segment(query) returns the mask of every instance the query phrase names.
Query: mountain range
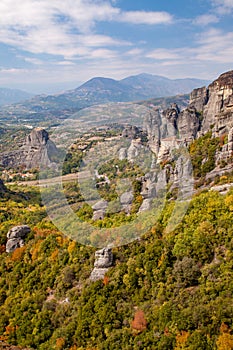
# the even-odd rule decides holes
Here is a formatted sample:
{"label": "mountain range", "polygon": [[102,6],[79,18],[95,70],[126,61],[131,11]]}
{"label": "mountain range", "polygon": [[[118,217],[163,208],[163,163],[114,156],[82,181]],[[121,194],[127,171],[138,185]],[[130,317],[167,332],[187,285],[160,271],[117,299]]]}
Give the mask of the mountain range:
{"label": "mountain range", "polygon": [[33,94],[20,90],[16,89],[0,88],[0,106],[9,104],[16,103],[29,99],[33,97]]}
{"label": "mountain range", "polygon": [[83,98],[93,101],[100,102],[120,102],[135,101],[157,97],[173,96],[173,95],[189,93],[196,87],[208,84],[209,82],[205,80],[193,79],[170,79],[160,76],[142,73],[138,75],[128,77],[119,81],[114,79],[99,77],[93,78],[74,90],[68,91],[64,94],[68,97]]}
{"label": "mountain range", "polygon": [[111,102],[121,102],[138,101],[157,97],[172,96],[180,94],[190,93],[194,88],[208,84],[209,81],[197,79],[170,79],[160,76],[145,74],[140,74],[135,76],[131,76],[119,81],[110,78],[96,77],[91,79],[75,89],[66,91],[55,95],[38,95],[27,101],[8,106],[5,106],[0,109],[0,120],[3,118],[7,120],[13,116],[18,121],[25,120],[31,123],[54,119],[53,120],[66,118],[81,109],[97,104],[101,104]]}

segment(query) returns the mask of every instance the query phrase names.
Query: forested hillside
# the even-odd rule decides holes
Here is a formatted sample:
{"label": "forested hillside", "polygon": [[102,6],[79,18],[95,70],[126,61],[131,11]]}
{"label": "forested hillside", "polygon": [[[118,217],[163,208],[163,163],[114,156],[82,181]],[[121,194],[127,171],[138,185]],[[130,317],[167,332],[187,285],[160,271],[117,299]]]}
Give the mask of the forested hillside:
{"label": "forested hillside", "polygon": [[[141,239],[129,245],[113,249],[114,265],[103,280],[91,283],[88,279],[93,267],[94,249],[80,245],[61,235],[48,220],[35,189],[15,189],[5,194],[1,201],[1,276],[0,283],[1,315],[0,319],[1,339],[10,343],[24,346],[34,349],[177,349],[231,349],[233,345],[232,325],[233,233],[232,225],[233,215],[233,190],[223,196],[214,191],[204,191],[194,197],[182,222],[173,232],[166,234],[165,227],[174,203],[168,202],[156,225]],[[22,223],[27,224],[33,229],[27,238],[25,246],[17,249],[11,254],[5,253],[6,233],[9,228]]]}
{"label": "forested hillside", "polygon": [[[69,178],[61,187],[61,193],[56,192],[59,187],[54,178],[50,179],[56,165],[56,157],[50,161],[46,146],[50,144],[49,135],[41,128],[32,131],[27,137],[22,157],[17,156],[17,152],[5,154],[1,165],[5,175],[12,170],[10,164],[25,165],[25,171],[34,171],[36,163],[32,159],[40,159],[41,153],[50,171],[40,171],[42,182],[37,187],[0,181],[0,348],[6,348],[7,344],[38,350],[182,350],[233,350],[233,175],[233,96],[232,92],[233,71],[222,75],[207,88],[193,90],[189,106],[181,111],[175,103],[167,110],[152,109],[145,118],[144,129],[133,125],[115,125],[102,128],[92,128],[69,147],[60,173],[74,175],[81,167],[84,174],[89,160],[96,166],[93,180],[95,192],[81,181],[86,178]],[[93,279],[93,268],[97,268],[95,247],[102,247],[101,235],[87,235],[86,245],[80,244],[80,226],[75,227],[75,239],[68,238],[68,228],[74,224],[65,217],[63,221],[67,228],[64,235],[55,224],[54,217],[48,209],[50,204],[53,209],[52,214],[63,208],[64,202],[59,200],[63,194],[75,217],[95,228],[101,228],[111,240],[110,229],[139,219],[134,226],[135,230],[147,224],[146,220],[139,222],[146,210],[154,215],[162,197],[164,204],[163,208],[144,234],[130,237],[129,244],[123,246],[120,240],[112,247],[105,245],[114,256],[102,278]],[[174,213],[175,207],[178,218],[176,225],[169,229],[170,220]],[[184,192],[188,189],[189,196],[179,196],[181,182]],[[52,203],[45,202],[47,193],[52,194]],[[101,163],[97,157],[99,149],[105,151],[100,154]],[[179,218],[182,206],[187,209]],[[105,265],[100,263],[99,267],[104,269]]]}

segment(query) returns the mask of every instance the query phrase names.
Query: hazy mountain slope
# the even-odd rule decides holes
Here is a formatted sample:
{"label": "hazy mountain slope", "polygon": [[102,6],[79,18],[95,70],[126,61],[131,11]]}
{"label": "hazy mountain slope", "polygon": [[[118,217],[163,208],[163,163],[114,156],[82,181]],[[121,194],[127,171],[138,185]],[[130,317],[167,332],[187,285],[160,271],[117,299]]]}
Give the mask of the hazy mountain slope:
{"label": "hazy mountain slope", "polygon": [[26,100],[32,98],[33,95],[24,91],[23,91],[16,89],[0,88],[0,105],[5,105],[15,103]]}
{"label": "hazy mountain slope", "polygon": [[146,74],[142,74],[137,76],[131,77],[118,81],[113,79],[98,77],[92,79],[75,89],[54,95],[42,95],[36,96],[29,100],[23,103],[19,103],[9,106],[0,109],[0,120],[9,122],[14,118],[13,122],[19,121],[21,123],[22,119],[28,123],[34,125],[37,123],[47,121],[48,123],[55,122],[59,119],[65,119],[81,109],[97,104],[101,104],[111,102],[118,102],[139,101],[155,97],[172,96],[182,93],[189,93],[193,88],[205,85],[206,81],[189,79],[171,80],[167,78]]}
{"label": "hazy mountain slope", "polygon": [[209,84],[209,82],[205,80],[187,78],[185,79],[174,79],[174,80],[166,78],[166,77],[148,74],[139,74],[139,75],[129,77],[120,81],[125,85],[130,86],[137,90],[138,94],[140,94],[146,98],[158,97],[171,96],[177,94],[183,94],[191,92],[194,88]]}

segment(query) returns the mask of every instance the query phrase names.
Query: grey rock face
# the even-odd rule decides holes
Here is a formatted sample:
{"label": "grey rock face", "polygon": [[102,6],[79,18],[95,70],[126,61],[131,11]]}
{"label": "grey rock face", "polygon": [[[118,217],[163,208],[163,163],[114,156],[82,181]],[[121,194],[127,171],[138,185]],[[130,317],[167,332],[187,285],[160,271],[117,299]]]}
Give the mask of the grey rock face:
{"label": "grey rock face", "polygon": [[159,151],[161,135],[161,131],[160,129],[162,124],[161,115],[160,111],[157,109],[152,111],[145,117],[143,127],[148,136],[148,143],[151,150],[157,155]]}
{"label": "grey rock face", "polygon": [[120,203],[123,205],[127,205],[132,204],[132,202],[134,198],[132,191],[128,192],[126,192],[121,195],[120,198]]}
{"label": "grey rock face", "polygon": [[187,108],[180,112],[179,108],[174,104],[168,109],[164,111],[157,109],[151,111],[145,119],[144,125],[144,129],[147,133],[149,142],[148,143],[151,150],[157,157],[157,163],[172,159],[172,150],[177,149],[183,146],[187,146],[192,140],[207,132],[211,129],[214,137],[216,137],[228,134],[228,142],[219,153],[216,158],[216,163],[222,160],[229,160],[229,157],[232,157],[233,143],[231,136],[233,125],[233,70],[223,74],[206,88],[204,87],[193,90],[190,96],[190,103]]}
{"label": "grey rock face", "polygon": [[36,128],[27,136],[25,142],[22,147],[18,150],[13,151],[4,153],[0,156],[0,164],[4,167],[9,167],[15,168],[19,166],[24,166],[26,169],[52,167],[53,165],[52,158],[58,154],[58,150],[53,142],[49,140],[48,132],[41,128]]}
{"label": "grey rock face", "polygon": [[190,101],[189,105],[190,107],[194,107],[198,112],[202,112],[204,108],[208,101],[208,90],[206,87],[202,87],[193,90],[190,95]]}
{"label": "grey rock face", "polygon": [[105,274],[108,270],[113,264],[113,256],[111,248],[104,248],[95,252],[95,259],[94,268],[91,274],[90,279],[93,281],[100,280],[98,279],[103,279]]}
{"label": "grey rock face", "polygon": [[112,266],[113,260],[113,256],[111,248],[103,248],[103,249],[96,251],[95,256],[95,260],[94,267],[101,268],[107,268]]}
{"label": "grey rock face", "polygon": [[104,200],[101,200],[96,203],[96,204],[92,206],[93,211],[93,215],[92,219],[95,220],[99,220],[104,218],[106,211],[106,210],[108,206],[108,202]]}
{"label": "grey rock face", "polygon": [[177,135],[177,119],[180,112],[178,107],[176,104],[172,104],[171,108],[168,109],[162,112],[162,116],[161,135],[161,139],[172,137]]}
{"label": "grey rock face", "polygon": [[4,184],[2,180],[0,178],[0,193],[4,193],[7,192],[7,189]]}
{"label": "grey rock face", "polygon": [[177,119],[177,128],[179,133],[179,137],[182,139],[186,139],[187,141],[192,140],[195,138],[200,127],[200,119],[195,108],[193,107],[189,107],[180,113]]}
{"label": "grey rock face", "polygon": [[35,128],[26,138],[25,146],[41,147],[42,145],[46,145],[47,141],[48,143],[49,137],[47,131],[41,128]]}
{"label": "grey rock face", "polygon": [[16,226],[9,230],[7,234],[7,238],[6,251],[8,253],[12,252],[16,249],[20,247],[24,246],[24,240],[27,235],[31,231],[30,227],[26,225],[21,225],[23,226]]}
{"label": "grey rock face", "polygon": [[132,203],[134,198],[133,193],[134,192],[131,191],[123,193],[120,197],[120,203],[122,208],[126,213],[130,213],[132,205]]}
{"label": "grey rock face", "polygon": [[94,204],[92,208],[94,209],[92,210],[106,210],[107,206],[108,206],[108,202],[104,200],[102,200],[98,201],[95,205]]}
{"label": "grey rock face", "polygon": [[[209,85],[208,90],[208,96],[209,94],[208,103],[204,106],[203,113],[203,120],[202,131],[207,132],[211,126],[211,125],[215,125],[215,129],[214,131],[218,134],[221,129],[223,125],[231,127],[233,126],[232,116],[233,110],[233,102],[232,104],[233,96],[233,71],[230,71],[223,74],[217,79]],[[226,129],[222,131],[224,132],[228,131]]]}
{"label": "grey rock face", "polygon": [[121,148],[119,151],[119,160],[123,160],[127,158],[127,149],[125,148]]}
{"label": "grey rock face", "polygon": [[97,210],[95,211],[94,211],[92,219],[95,221],[98,220],[102,220],[104,218],[105,214],[105,210]]}
{"label": "grey rock face", "polygon": [[125,127],[122,133],[122,136],[128,138],[133,139],[140,135],[140,130],[138,129],[139,128],[133,125],[130,125]]}
{"label": "grey rock face", "polygon": [[230,161],[228,160],[232,159],[233,151],[233,126],[229,131],[227,139],[228,139],[226,144],[222,147],[221,151],[217,152],[216,157],[216,162],[217,164],[221,164],[221,161]]}
{"label": "grey rock face", "polygon": [[148,198],[144,199],[142,204],[139,209],[139,213],[141,212],[150,210],[152,206],[152,200],[151,198]]}

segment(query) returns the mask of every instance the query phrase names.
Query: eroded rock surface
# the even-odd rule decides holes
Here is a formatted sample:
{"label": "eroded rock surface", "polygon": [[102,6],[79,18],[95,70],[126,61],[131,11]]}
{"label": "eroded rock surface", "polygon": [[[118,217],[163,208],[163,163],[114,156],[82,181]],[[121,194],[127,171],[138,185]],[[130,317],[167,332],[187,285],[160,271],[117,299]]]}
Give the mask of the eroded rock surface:
{"label": "eroded rock surface", "polygon": [[20,225],[22,226],[16,226],[9,230],[7,234],[7,238],[6,251],[8,253],[12,252],[16,249],[20,247],[24,246],[24,240],[26,237],[28,233],[30,233],[31,230],[29,226],[25,225]]}
{"label": "eroded rock surface", "polygon": [[22,166],[26,169],[53,167],[54,165],[53,158],[57,157],[58,151],[55,145],[49,138],[47,131],[41,128],[35,128],[26,138],[25,142],[20,149],[14,151],[2,153],[0,156],[0,165],[4,167],[8,167],[15,168]]}
{"label": "eroded rock surface", "polygon": [[107,247],[100,250],[96,251],[95,255],[95,259],[94,268],[91,274],[90,279],[93,281],[99,280],[104,278],[105,274],[108,270],[113,264],[113,258],[112,249]]}

